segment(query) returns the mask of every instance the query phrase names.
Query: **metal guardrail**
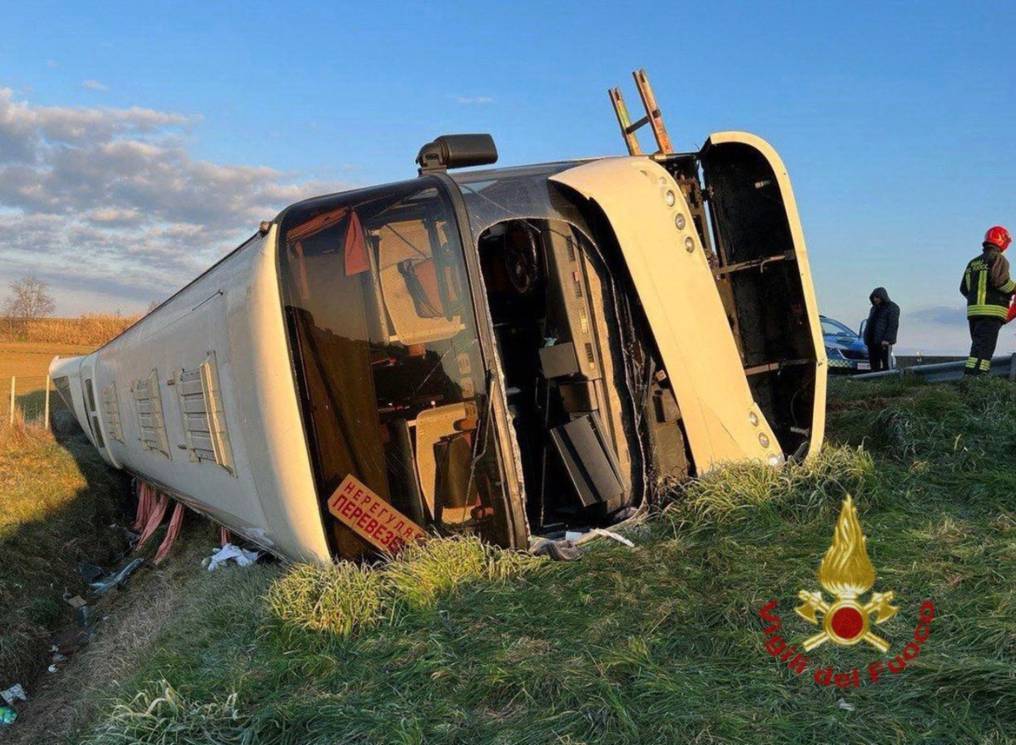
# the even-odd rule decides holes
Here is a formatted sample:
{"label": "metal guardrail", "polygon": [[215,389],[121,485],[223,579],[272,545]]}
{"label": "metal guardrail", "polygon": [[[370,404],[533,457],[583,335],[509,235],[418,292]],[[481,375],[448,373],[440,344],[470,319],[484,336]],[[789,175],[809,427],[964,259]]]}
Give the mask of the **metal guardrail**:
{"label": "metal guardrail", "polygon": [[[874,380],[904,376],[913,376],[929,382],[944,382],[963,379],[965,370],[965,359],[960,361],[915,366],[903,369],[897,369],[851,376],[850,380]],[[997,356],[992,359],[990,370],[986,374],[1001,377],[1005,377],[1012,381],[1016,381],[1016,354],[1001,356]]]}
{"label": "metal guardrail", "polygon": [[896,368],[910,368],[918,365],[947,363],[945,362],[966,361],[967,355],[928,355],[924,354],[908,355],[895,354]]}

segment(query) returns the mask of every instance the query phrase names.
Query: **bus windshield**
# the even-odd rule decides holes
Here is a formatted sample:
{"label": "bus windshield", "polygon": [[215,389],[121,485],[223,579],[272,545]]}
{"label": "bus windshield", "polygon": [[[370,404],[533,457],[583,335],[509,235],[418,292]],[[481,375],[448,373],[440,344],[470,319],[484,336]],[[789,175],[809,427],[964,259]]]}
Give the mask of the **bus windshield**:
{"label": "bus windshield", "polygon": [[[280,273],[289,340],[320,503],[324,504],[346,476],[351,474],[419,525],[434,525],[443,533],[476,533],[495,543],[507,541],[502,486],[489,422],[486,378],[466,276],[462,246],[453,209],[436,179],[419,179],[408,183],[320,198],[291,208],[284,217],[279,242]],[[322,507],[333,551],[348,558],[366,553],[368,545]]]}

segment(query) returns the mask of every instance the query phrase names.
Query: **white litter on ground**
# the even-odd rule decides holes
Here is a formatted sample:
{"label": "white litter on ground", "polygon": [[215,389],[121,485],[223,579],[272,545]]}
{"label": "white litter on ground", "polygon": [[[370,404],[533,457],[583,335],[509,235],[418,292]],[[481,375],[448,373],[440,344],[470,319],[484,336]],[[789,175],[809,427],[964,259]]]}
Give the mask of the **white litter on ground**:
{"label": "white litter on ground", "polygon": [[27,701],[27,695],[22,685],[20,683],[12,686],[7,689],[0,692],[0,697],[9,705],[13,705],[17,700]]}
{"label": "white litter on ground", "polygon": [[213,571],[223,564],[233,561],[239,566],[244,567],[249,565],[255,563],[260,556],[259,552],[243,549],[230,543],[228,543],[215,551],[210,557],[202,562],[204,565],[207,561],[207,567],[209,571]]}
{"label": "white litter on ground", "polygon": [[599,528],[594,528],[589,532],[616,541],[630,548],[635,548],[635,543],[616,532]]}

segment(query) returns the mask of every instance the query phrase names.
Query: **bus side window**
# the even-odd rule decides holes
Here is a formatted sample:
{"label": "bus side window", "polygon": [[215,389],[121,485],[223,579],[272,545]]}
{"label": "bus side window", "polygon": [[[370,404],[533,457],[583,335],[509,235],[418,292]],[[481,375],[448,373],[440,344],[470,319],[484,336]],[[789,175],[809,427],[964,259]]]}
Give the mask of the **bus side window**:
{"label": "bus side window", "polygon": [[100,422],[98,417],[93,385],[93,380],[90,378],[85,380],[86,405],[88,410],[88,419],[97,447],[101,449],[105,448],[104,441],[102,435]]}

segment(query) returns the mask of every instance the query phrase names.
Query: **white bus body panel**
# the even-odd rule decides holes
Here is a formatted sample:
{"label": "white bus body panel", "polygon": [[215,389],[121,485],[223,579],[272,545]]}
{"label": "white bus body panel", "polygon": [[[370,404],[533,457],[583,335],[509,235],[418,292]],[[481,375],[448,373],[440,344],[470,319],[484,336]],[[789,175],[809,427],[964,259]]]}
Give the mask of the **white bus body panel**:
{"label": "white bus body panel", "polygon": [[[121,335],[82,361],[93,373],[96,395],[114,383],[123,441],[110,437],[108,422],[104,422],[105,451],[99,449],[107,460],[153,483],[182,502],[278,555],[309,560],[330,561],[302,426],[285,333],[276,268],[276,227],[263,236],[258,235]],[[213,353],[223,420],[228,437],[232,468],[193,458],[188,447],[180,398],[176,389],[179,373],[198,369]],[[168,453],[145,447],[133,387],[151,377],[155,370]],[[85,406],[77,407],[77,392],[74,411],[86,432]],[[69,368],[70,359],[54,361],[53,374]],[[100,404],[99,419],[108,417]]]}
{"label": "white bus body panel", "polygon": [[64,402],[72,411],[90,441],[95,445],[95,441],[86,422],[86,416],[82,385],[82,380],[80,374],[81,364],[84,359],[81,355],[72,357],[57,357],[50,363],[49,372],[51,379],[55,380],[62,377],[68,380],[68,389],[71,395],[71,400]]}

